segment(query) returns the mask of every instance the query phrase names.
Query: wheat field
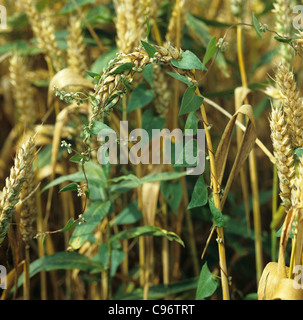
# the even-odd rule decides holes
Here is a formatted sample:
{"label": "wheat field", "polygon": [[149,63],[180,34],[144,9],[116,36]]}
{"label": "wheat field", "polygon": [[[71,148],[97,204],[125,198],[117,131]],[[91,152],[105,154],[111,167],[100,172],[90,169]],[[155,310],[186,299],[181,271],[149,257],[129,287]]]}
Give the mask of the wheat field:
{"label": "wheat field", "polygon": [[[13,0],[1,0],[0,7],[0,178],[0,300],[288,300],[302,300],[303,230],[303,73],[303,26],[303,6],[296,0],[175,0]],[[156,136],[155,131],[171,133],[168,144]]]}

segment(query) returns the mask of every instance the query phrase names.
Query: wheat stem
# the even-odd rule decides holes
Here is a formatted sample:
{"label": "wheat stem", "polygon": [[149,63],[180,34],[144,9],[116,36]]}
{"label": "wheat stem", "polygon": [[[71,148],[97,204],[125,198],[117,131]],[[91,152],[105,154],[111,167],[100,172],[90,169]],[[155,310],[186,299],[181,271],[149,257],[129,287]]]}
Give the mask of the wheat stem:
{"label": "wheat stem", "polygon": [[[220,187],[217,182],[216,166],[211,137],[208,128],[208,123],[205,108],[203,103],[200,108],[201,113],[203,121],[203,125],[204,125],[207,148],[209,152],[210,165],[211,175],[211,183],[213,191],[213,195],[214,203],[215,207],[220,211],[222,210],[221,206],[220,193]],[[219,257],[219,261],[221,277],[222,292],[223,296],[223,300],[228,300],[230,299],[228,278],[228,274],[226,261],[226,257],[223,227],[216,227],[218,243]],[[201,96],[198,87],[196,92]]]}
{"label": "wheat stem", "polygon": [[[263,268],[262,243],[261,234],[261,223],[258,185],[257,166],[255,152],[254,147],[249,154],[249,168],[250,172],[252,193],[253,201],[253,215],[255,235],[255,246],[256,268],[256,272],[257,284],[261,276]],[[237,25],[237,47],[239,67],[241,76],[242,86],[247,88],[247,81],[242,49],[242,26]],[[248,104],[249,102],[246,96],[245,99],[245,103]]]}

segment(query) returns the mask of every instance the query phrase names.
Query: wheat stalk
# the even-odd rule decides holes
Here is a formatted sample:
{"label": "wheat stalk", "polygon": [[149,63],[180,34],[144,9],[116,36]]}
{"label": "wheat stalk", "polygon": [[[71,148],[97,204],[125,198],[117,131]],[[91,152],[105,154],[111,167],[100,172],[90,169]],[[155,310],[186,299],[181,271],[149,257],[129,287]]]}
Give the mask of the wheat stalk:
{"label": "wheat stalk", "polygon": [[26,178],[27,173],[30,169],[34,147],[34,142],[31,137],[28,141],[21,146],[16,155],[13,167],[11,168],[10,175],[5,182],[5,186],[2,192],[2,197],[0,203],[0,245],[3,241],[8,231],[9,227],[16,205],[19,201],[20,193],[23,185]]}
{"label": "wheat stalk", "polygon": [[289,209],[291,205],[291,195],[293,184],[293,179],[295,175],[295,171],[293,154],[287,128],[285,124],[285,116],[281,108],[272,106],[270,122],[271,136],[278,173],[280,190],[280,196],[286,209]]}
{"label": "wheat stalk", "polygon": [[286,65],[280,64],[276,72],[276,82],[279,89],[281,97],[281,101],[284,107],[284,111],[286,115],[286,122],[287,122],[291,140],[291,144],[293,148],[303,146],[303,111],[302,100],[299,96],[293,72],[289,71]]}

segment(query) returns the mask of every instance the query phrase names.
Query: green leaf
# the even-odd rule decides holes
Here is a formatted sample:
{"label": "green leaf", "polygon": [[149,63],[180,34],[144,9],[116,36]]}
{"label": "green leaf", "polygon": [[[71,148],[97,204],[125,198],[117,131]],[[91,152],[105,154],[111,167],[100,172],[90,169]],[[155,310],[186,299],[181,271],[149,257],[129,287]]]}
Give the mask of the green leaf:
{"label": "green leaf", "polygon": [[189,210],[197,207],[201,207],[205,205],[206,205],[208,198],[208,193],[207,186],[204,181],[203,176],[200,176],[197,181],[194,188],[192,195],[191,200],[187,208]]}
{"label": "green leaf", "polygon": [[27,15],[23,12],[17,12],[15,13],[10,15],[7,19],[7,23],[10,28],[14,30],[17,30],[23,28],[28,24],[28,20]]}
{"label": "green leaf", "polygon": [[197,157],[197,142],[196,138],[186,142],[186,143],[181,152],[177,155],[176,159],[177,159],[173,165],[174,168],[191,167],[195,167],[198,165],[199,157]]}
{"label": "green leaf", "polygon": [[[196,114],[196,112],[190,112],[187,118],[185,125],[185,129],[192,129],[193,131],[193,135],[196,135],[198,127],[199,119]],[[184,130],[184,134],[185,136],[185,132]]]}
{"label": "green leaf", "polygon": [[217,281],[213,279],[212,275],[209,269],[208,270],[207,262],[205,262],[201,270],[196,293],[196,300],[201,300],[211,296],[216,290],[218,285]]}
{"label": "green leaf", "polygon": [[[38,273],[42,271],[48,271],[64,269],[65,270],[70,269],[68,270],[76,269],[88,272],[93,269],[101,271],[103,270],[102,266],[83,255],[76,252],[59,252],[54,254],[40,258],[36,260],[30,264],[30,277],[32,277]],[[18,280],[18,287],[22,285],[24,277],[22,273]]]}
{"label": "green leaf", "polygon": [[100,24],[104,24],[112,22],[113,18],[113,14],[112,16],[110,9],[107,6],[103,5],[95,5],[89,9],[86,15],[86,19],[89,24],[93,25]]}
{"label": "green leaf", "polygon": [[[144,128],[148,134],[149,136],[149,140],[153,139],[152,138],[152,131],[153,129],[157,129],[162,130],[164,127],[166,119],[163,117],[158,117],[154,115],[153,110],[149,109],[148,109],[144,111],[142,118],[142,128]],[[141,142],[142,144],[142,148],[146,147],[142,140]]]}
{"label": "green leaf", "polygon": [[78,8],[76,7],[81,7],[85,5],[95,3],[96,0],[71,0],[67,2],[67,3],[63,8],[60,13],[61,14],[66,14],[72,12]]}
{"label": "green leaf", "polygon": [[110,211],[111,204],[110,200],[106,202],[94,202],[88,207],[86,213],[82,216],[87,222],[77,226],[74,231],[70,239],[69,243],[74,250],[79,249],[83,244],[88,239],[90,235],[96,227]]}
{"label": "green leaf", "polygon": [[172,209],[177,216],[178,212],[178,209],[182,199],[182,194],[183,192],[182,187],[180,181],[173,182],[163,181],[161,183],[161,191],[165,200]]}
{"label": "green leaf", "polygon": [[178,179],[181,177],[186,175],[186,172],[161,172],[163,173],[158,173],[145,176],[146,177],[141,178],[142,183],[160,181],[166,181],[171,180]]}
{"label": "green leaf", "polygon": [[76,183],[71,183],[61,189],[60,190],[59,192],[62,193],[62,192],[71,191],[77,191],[78,187],[78,184]]}
{"label": "green leaf", "polygon": [[[208,27],[204,21],[203,19],[192,16],[188,11],[186,14],[186,23],[191,32],[189,33],[194,35],[194,39],[198,38],[205,47],[206,48],[211,38]],[[228,66],[223,54],[219,51],[217,55],[215,63],[217,64],[220,70],[224,75],[225,77],[229,77],[230,73],[228,69]]]}
{"label": "green leaf", "polygon": [[184,243],[178,235],[177,235],[173,232],[169,232],[165,230],[155,226],[149,225],[145,226],[141,226],[128,229],[122,231],[116,234],[112,237],[111,236],[110,241],[123,240],[136,238],[142,236],[156,236],[165,237],[169,240],[171,241],[175,241],[182,245],[184,248]]}
{"label": "green leaf", "polygon": [[149,64],[145,66],[142,72],[142,74],[145,79],[152,88],[153,88],[153,64]]}
{"label": "green leaf", "polygon": [[75,173],[59,177],[54,180],[45,186],[42,190],[43,193],[45,191],[52,187],[56,186],[62,183],[67,181],[71,181],[78,182],[85,181],[84,173],[81,171]]}
{"label": "green leaf", "polygon": [[85,72],[92,78],[97,81],[100,79],[101,75],[97,73],[89,71],[86,70]]}
{"label": "green leaf", "polygon": [[112,181],[117,181],[124,180],[116,184],[110,186],[109,189],[110,193],[120,193],[125,192],[131,189],[138,187],[144,183],[151,182],[160,181],[164,181],[177,179],[187,174],[186,170],[185,172],[165,172],[154,174],[148,175],[140,179],[133,175],[129,175],[120,177],[113,179],[109,180]]}
{"label": "green leaf", "polygon": [[[86,162],[84,167],[89,184],[89,185],[92,184],[97,185],[101,188],[105,188],[107,183],[107,178],[104,171],[102,166],[99,164],[92,162],[94,161],[88,161],[90,162]],[[51,182],[42,189],[42,193],[52,187],[56,186],[62,183],[67,181],[78,182],[85,182],[86,180],[84,174],[82,170],[79,171],[75,173],[63,176],[57,178]]]}
{"label": "green leaf", "polygon": [[215,54],[217,50],[217,46],[216,45],[217,41],[215,36],[210,39],[210,40],[207,47],[206,52],[203,59],[203,64],[206,65],[206,64]]}
{"label": "green leaf", "polygon": [[142,212],[139,210],[138,209],[137,200],[136,200],[131,203],[118,214],[112,225],[116,225],[131,224],[138,222],[142,217]]}
{"label": "green leaf", "polygon": [[[148,298],[151,300],[158,300],[180,293],[181,299],[184,293],[188,291],[196,289],[198,280],[195,278],[193,279],[188,279],[177,282],[166,284],[151,285],[149,288]],[[140,287],[135,289],[127,294],[120,295],[115,297],[115,299],[120,300],[142,300],[144,288]]]}
{"label": "green leaf", "polygon": [[195,111],[199,109],[203,102],[203,97],[198,96],[195,94],[196,88],[194,87],[189,87],[185,92],[182,99],[181,106],[179,113],[179,116]]}
{"label": "green leaf", "polygon": [[194,69],[203,70],[207,71],[207,69],[197,56],[193,53],[191,51],[187,50],[181,54],[181,60],[172,59],[171,62],[175,67],[182,69]]}
{"label": "green leaf", "polygon": [[118,51],[116,47],[113,48],[107,51],[98,58],[93,64],[90,69],[90,72],[97,73],[97,74],[102,72],[104,68],[106,68],[108,65],[109,61],[115,58]]}
{"label": "green leaf", "polygon": [[64,232],[72,229],[76,227],[79,223],[79,221],[75,221],[74,218],[70,218],[64,227],[64,228],[61,229],[60,232]]}
{"label": "green leaf", "polygon": [[102,129],[102,133],[105,134],[116,134],[116,132],[111,128],[104,123],[100,121],[94,121],[93,124],[93,128],[89,131],[94,135],[98,135]]}
{"label": "green leaf", "polygon": [[209,199],[209,204],[210,210],[214,219],[215,225],[218,227],[224,227],[224,217],[220,210],[217,209],[215,205],[211,199]]}
{"label": "green leaf", "polygon": [[256,17],[255,16],[253,12],[252,15],[252,19],[254,27],[259,38],[262,38],[262,36],[260,28],[260,24]]}
{"label": "green leaf", "polygon": [[82,163],[83,160],[85,160],[85,156],[80,154],[76,154],[70,158],[69,161],[76,163]]}
{"label": "green leaf", "polygon": [[148,90],[145,83],[141,83],[135,88],[131,94],[130,98],[128,102],[127,111],[128,114],[133,111],[143,107],[150,103],[153,99],[155,95],[154,91],[152,90]]}
{"label": "green leaf", "polygon": [[125,71],[131,70],[133,65],[133,63],[131,62],[127,62],[123,64],[116,68],[112,73],[115,74],[123,73]]}
{"label": "green leaf", "polygon": [[[111,255],[111,260],[110,264],[111,270],[110,274],[112,277],[116,273],[117,269],[122,262],[123,262],[125,255],[125,254],[119,242],[111,244],[112,248]],[[109,256],[109,248],[108,244],[102,243],[101,243],[98,248],[98,252],[92,259],[93,261],[98,263],[98,264],[102,265],[105,270],[108,270]],[[99,270],[93,270],[90,272],[96,272]],[[119,246],[114,246],[117,244]]]}
{"label": "green leaf", "polygon": [[171,72],[167,72],[167,74],[168,74],[174,78],[184,83],[189,86],[193,86],[193,82],[185,76],[175,73]]}
{"label": "green leaf", "polygon": [[155,54],[158,51],[153,47],[155,46],[153,46],[147,42],[143,41],[142,39],[141,42],[144,48],[149,56],[149,57],[153,58]]}
{"label": "green leaf", "polygon": [[11,52],[15,52],[21,55],[27,56],[28,55],[33,55],[41,53],[41,49],[36,48],[38,47],[30,46],[26,41],[22,40],[14,40],[16,41],[11,41],[4,44],[0,46],[0,54],[5,54]]}
{"label": "green leaf", "polygon": [[280,42],[285,43],[292,43],[290,42],[294,39],[290,38],[287,38],[276,36],[273,38]]}
{"label": "green leaf", "polygon": [[300,159],[302,157],[303,153],[303,148],[297,148],[295,149],[295,153]]}
{"label": "green leaf", "polygon": [[115,183],[123,181],[128,180],[134,181],[140,183],[140,180],[136,175],[132,174],[128,174],[130,175],[126,175],[110,179],[109,182],[113,182]]}

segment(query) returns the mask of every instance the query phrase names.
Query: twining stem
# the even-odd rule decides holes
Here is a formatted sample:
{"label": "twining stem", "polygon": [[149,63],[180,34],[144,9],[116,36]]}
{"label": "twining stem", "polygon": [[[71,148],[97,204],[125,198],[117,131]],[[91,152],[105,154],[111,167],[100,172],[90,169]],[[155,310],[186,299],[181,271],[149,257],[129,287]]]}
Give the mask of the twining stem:
{"label": "twining stem", "polygon": [[[261,235],[261,226],[260,209],[258,189],[258,183],[257,168],[255,152],[254,147],[249,156],[249,165],[251,180],[251,184],[253,200],[253,217],[254,221],[255,241],[256,270],[257,284],[260,278],[263,268],[262,246]],[[247,81],[243,56],[242,47],[242,29],[241,25],[237,25],[237,44],[238,60],[241,78],[242,84],[243,87],[247,88]],[[249,104],[247,97],[245,97],[245,103]]]}
{"label": "twining stem", "polygon": [[[210,166],[211,176],[211,183],[213,191],[213,195],[214,203],[215,207],[220,211],[222,210],[221,206],[220,195],[220,186],[218,186],[215,159],[215,155],[214,157],[212,142],[210,133],[208,129],[208,122],[204,104],[200,105],[200,109],[203,121],[203,125],[205,130],[205,134],[207,146],[209,153]],[[220,267],[221,281],[223,300],[228,300],[230,299],[227,269],[225,248],[223,227],[216,227],[217,235],[217,239],[219,255],[219,263]],[[197,89],[197,93],[200,97],[201,95],[198,88]]]}

